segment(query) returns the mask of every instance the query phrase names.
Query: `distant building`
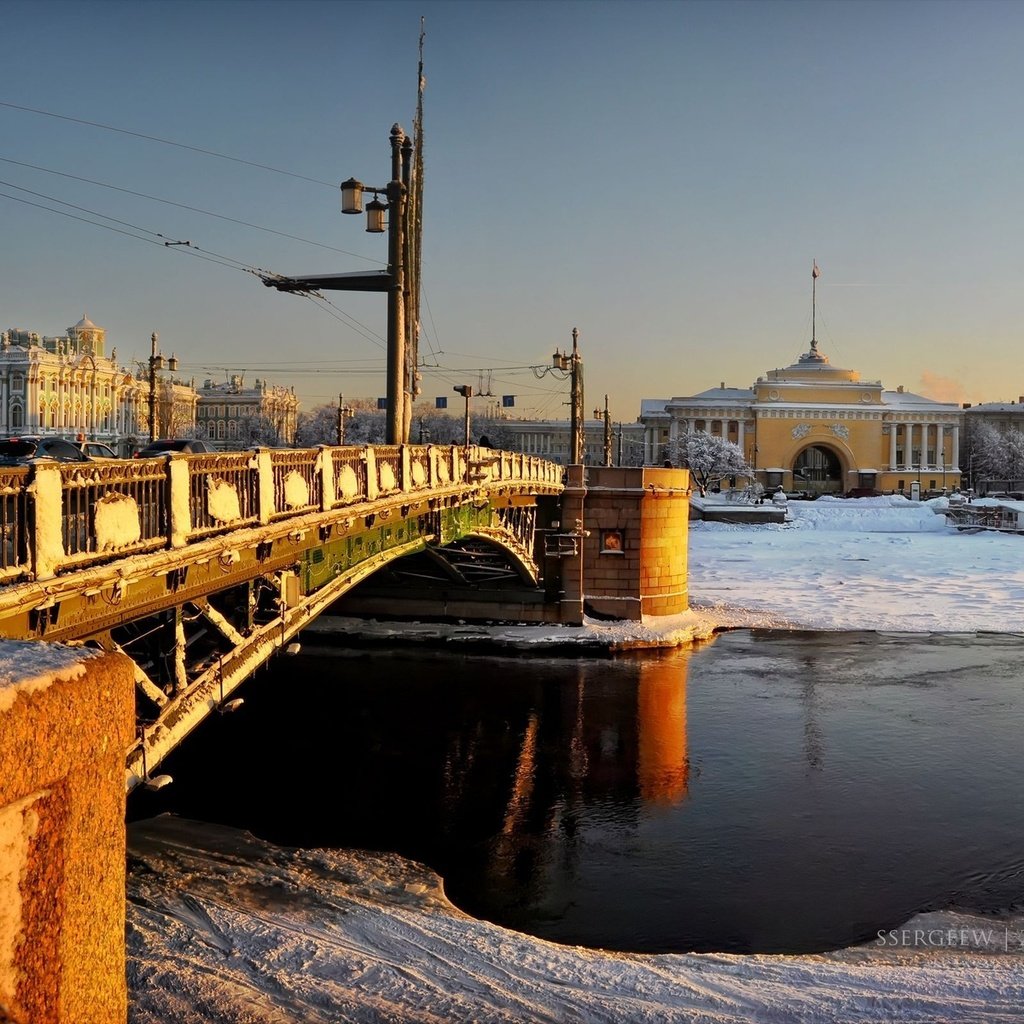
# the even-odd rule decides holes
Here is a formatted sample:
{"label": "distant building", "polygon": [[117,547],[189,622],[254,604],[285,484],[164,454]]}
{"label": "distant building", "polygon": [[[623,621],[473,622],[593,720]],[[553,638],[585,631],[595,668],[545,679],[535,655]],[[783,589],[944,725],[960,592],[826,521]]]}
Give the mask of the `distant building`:
{"label": "distant building", "polygon": [[728,439],[741,447],[757,481],[766,487],[818,493],[847,493],[854,490],[911,491],[916,482],[923,493],[960,486],[960,433],[963,417],[958,405],[938,402],[903,390],[885,391],[880,381],[864,381],[856,371],[833,367],[812,340],[811,349],[786,368],[769,370],[748,389],[719,386],[688,397],[642,401],[640,420],[645,428],[645,463],[658,466],[685,432],[703,432]]}
{"label": "distant building", "polygon": [[210,440],[222,447],[231,447],[241,443],[251,443],[252,439],[265,443],[277,442],[290,445],[294,442],[299,402],[293,388],[278,386],[257,378],[253,387],[245,388],[243,377],[233,376],[228,382],[218,383],[208,380],[198,390],[197,435]]}
{"label": "distant building", "polygon": [[[571,426],[569,420],[516,420],[504,419],[499,421],[501,436],[506,439],[500,446],[509,450],[539,456],[563,465],[569,463],[571,446]],[[612,423],[612,465],[642,465],[643,426],[638,423]],[[585,447],[583,463],[591,465],[604,465],[604,422],[600,419],[591,419],[584,422]]]}
{"label": "distant building", "polygon": [[117,449],[124,448],[123,439],[136,430],[134,393],[137,383],[129,372],[116,364],[116,350],[105,356],[105,330],[84,317],[61,336],[44,336],[15,327],[0,334],[0,431],[7,436],[20,433],[52,434],[73,437],[81,434]]}
{"label": "distant building", "polygon": [[[134,373],[116,363],[116,348],[106,355],[106,330],[85,317],[60,336],[45,336],[16,327],[0,333],[0,434],[49,434],[74,438],[78,436],[105,443],[122,455],[129,455],[149,439],[149,373],[140,365]],[[192,386],[160,377],[157,382],[157,436],[188,436],[194,432],[196,394]]]}

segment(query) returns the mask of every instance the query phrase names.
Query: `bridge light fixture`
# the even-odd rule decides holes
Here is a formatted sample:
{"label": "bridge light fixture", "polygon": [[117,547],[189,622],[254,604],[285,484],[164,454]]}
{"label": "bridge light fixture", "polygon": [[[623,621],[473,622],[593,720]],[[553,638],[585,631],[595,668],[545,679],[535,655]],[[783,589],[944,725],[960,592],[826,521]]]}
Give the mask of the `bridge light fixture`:
{"label": "bridge light fixture", "polygon": [[143,782],[143,788],[149,791],[155,792],[169,785],[173,782],[173,777],[168,774],[163,774],[150,778],[146,778]]}
{"label": "bridge light fixture", "polygon": [[350,178],[341,183],[341,212],[345,214],[359,214],[363,211],[362,200],[363,183],[354,178]]}

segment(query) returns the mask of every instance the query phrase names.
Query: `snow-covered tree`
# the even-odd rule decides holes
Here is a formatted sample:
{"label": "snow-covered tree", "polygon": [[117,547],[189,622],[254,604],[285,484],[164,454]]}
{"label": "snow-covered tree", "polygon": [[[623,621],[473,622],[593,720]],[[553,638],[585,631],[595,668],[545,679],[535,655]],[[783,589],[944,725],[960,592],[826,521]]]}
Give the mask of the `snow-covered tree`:
{"label": "snow-covered tree", "polygon": [[705,496],[710,488],[725,478],[733,476],[753,476],[752,472],[739,446],[721,437],[701,432],[683,434],[665,448],[671,464],[690,469],[691,480],[698,488],[701,495]]}
{"label": "snow-covered tree", "polygon": [[967,441],[968,466],[972,477],[972,486],[975,481],[1001,480],[1006,478],[1007,460],[1005,439],[995,427],[984,421],[971,423]]}
{"label": "snow-covered tree", "polygon": [[238,447],[243,449],[254,445],[271,446],[278,446],[282,444],[282,439],[277,428],[269,417],[254,415],[242,418],[239,422],[238,427],[237,443]]}
{"label": "snow-covered tree", "polygon": [[1024,434],[1016,428],[1010,428],[1003,438],[1004,471],[1003,478],[1012,486],[1016,486],[1016,482],[1024,479]]}

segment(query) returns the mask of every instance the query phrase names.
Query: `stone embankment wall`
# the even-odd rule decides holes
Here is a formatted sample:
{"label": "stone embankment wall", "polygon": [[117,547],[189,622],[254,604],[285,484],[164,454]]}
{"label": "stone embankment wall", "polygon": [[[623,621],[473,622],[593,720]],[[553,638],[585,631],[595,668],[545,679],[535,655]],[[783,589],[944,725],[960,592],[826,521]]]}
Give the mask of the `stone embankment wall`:
{"label": "stone embankment wall", "polygon": [[0,1020],[14,1024],[124,1024],[127,1014],[125,971],[125,755],[134,731],[134,686],[132,662],[122,656],[41,643],[2,641],[0,645]]}

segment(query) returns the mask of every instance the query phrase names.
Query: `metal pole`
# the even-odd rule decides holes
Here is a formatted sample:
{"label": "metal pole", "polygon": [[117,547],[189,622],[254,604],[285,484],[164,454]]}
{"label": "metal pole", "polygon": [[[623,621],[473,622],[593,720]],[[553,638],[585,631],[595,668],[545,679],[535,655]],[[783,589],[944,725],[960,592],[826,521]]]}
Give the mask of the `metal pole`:
{"label": "metal pole", "polygon": [[387,326],[387,417],[386,441],[389,445],[405,443],[405,360],[404,229],[406,188],[402,181],[402,146],[406,135],[397,123],[391,128],[392,174],[387,189],[389,224],[389,276]]}
{"label": "metal pole", "polygon": [[584,432],[583,428],[584,418],[583,395],[582,362],[578,352],[578,329],[574,327],[572,332],[573,346],[571,361],[571,464],[582,464],[584,451]]}
{"label": "metal pole", "polygon": [[605,395],[604,416],[604,465],[609,468],[612,464],[612,442],[611,425],[608,401],[608,394]]}
{"label": "metal pole", "polygon": [[156,441],[156,420],[155,416],[156,406],[156,375],[157,353],[158,334],[154,331],[151,337],[151,354],[149,364],[149,435],[150,445]]}
{"label": "metal pole", "polygon": [[339,399],[337,419],[337,443],[339,446],[344,445],[344,435],[345,431],[344,424],[344,410],[343,395],[339,393]]}
{"label": "metal pole", "polygon": [[464,445],[468,448],[470,441],[470,422],[469,401],[472,390],[466,387],[465,394],[464,434]]}

